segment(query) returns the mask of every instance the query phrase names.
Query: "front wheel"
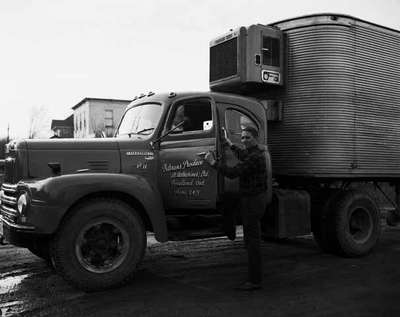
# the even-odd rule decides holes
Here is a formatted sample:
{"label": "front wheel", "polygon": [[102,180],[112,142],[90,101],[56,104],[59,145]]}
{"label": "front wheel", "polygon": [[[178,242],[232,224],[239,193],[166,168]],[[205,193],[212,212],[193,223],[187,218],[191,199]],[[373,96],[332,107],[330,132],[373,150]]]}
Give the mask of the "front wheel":
{"label": "front wheel", "polygon": [[146,246],[146,237],[144,225],[139,215],[132,207],[121,201],[113,199],[93,199],[75,208],[62,224],[60,229],[56,235],[51,248],[53,261],[56,269],[63,277],[80,289],[91,291],[104,289],[121,285],[132,278],[138,265],[143,258]]}

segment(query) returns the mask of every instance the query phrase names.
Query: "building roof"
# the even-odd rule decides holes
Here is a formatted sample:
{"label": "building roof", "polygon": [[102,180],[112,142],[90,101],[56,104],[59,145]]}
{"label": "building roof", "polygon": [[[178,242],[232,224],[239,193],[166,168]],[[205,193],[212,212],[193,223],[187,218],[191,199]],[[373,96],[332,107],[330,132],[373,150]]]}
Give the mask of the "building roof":
{"label": "building roof", "polygon": [[83,99],[78,103],[71,108],[74,110],[75,110],[79,107],[84,103],[88,101],[99,101],[120,102],[124,102],[128,103],[132,101],[133,100],[117,99],[99,98],[94,98],[86,97]]}
{"label": "building roof", "polygon": [[51,129],[52,129],[59,126],[63,126],[65,125],[65,121],[63,120],[52,120],[51,123]]}
{"label": "building roof", "polygon": [[65,121],[68,125],[72,125],[73,127],[73,119],[74,115],[72,113],[70,116],[65,119]]}
{"label": "building roof", "polygon": [[73,127],[73,114],[63,120],[52,120],[51,124],[51,128],[52,130],[57,127]]}

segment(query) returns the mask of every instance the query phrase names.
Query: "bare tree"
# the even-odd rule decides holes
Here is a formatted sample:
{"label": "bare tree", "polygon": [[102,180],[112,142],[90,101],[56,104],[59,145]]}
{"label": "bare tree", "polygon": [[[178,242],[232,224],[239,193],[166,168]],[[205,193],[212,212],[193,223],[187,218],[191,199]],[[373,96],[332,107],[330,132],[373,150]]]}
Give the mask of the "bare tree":
{"label": "bare tree", "polygon": [[[8,138],[6,137],[0,137],[0,159],[4,159],[5,157],[5,146],[8,142]],[[0,168],[0,174],[1,172],[1,166]]]}
{"label": "bare tree", "polygon": [[43,137],[47,137],[49,133],[49,125],[48,112],[46,107],[44,106],[34,106],[30,108],[29,115],[29,123],[28,138],[31,139]]}
{"label": "bare tree", "polygon": [[94,119],[96,118],[91,118],[91,123],[90,128],[91,132],[93,132],[95,138],[99,138],[112,137],[114,136],[114,129],[111,125],[111,127],[107,127],[104,121],[98,120]]}
{"label": "bare tree", "polygon": [[91,121],[90,129],[93,133],[95,138],[101,138],[106,137],[105,131],[104,122],[100,122],[94,118],[92,116]]}

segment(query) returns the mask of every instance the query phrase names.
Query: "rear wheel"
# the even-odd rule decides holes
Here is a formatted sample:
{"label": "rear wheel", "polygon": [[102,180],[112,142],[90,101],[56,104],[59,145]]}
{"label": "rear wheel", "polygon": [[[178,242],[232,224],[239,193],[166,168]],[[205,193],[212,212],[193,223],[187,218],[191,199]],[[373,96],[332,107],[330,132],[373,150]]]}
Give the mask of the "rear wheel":
{"label": "rear wheel", "polygon": [[335,242],[337,246],[337,250],[340,254],[351,257],[364,255],[370,252],[376,244],[380,235],[380,219],[378,209],[374,201],[366,192],[354,190],[344,192],[335,205],[333,211],[335,218],[335,222],[333,223],[335,236]]}
{"label": "rear wheel", "polygon": [[63,223],[53,242],[52,249],[52,260],[57,271],[66,279],[80,289],[92,291],[118,286],[132,278],[138,265],[143,258],[146,246],[146,237],[144,225],[138,213],[128,205],[118,200],[112,199],[102,199],[98,200],[91,200],[77,207]]}
{"label": "rear wheel", "polygon": [[379,211],[373,199],[365,192],[357,190],[350,190],[348,191],[330,191],[330,197],[325,196],[325,204],[323,205],[312,213],[312,228],[315,239],[323,251],[350,257],[361,256],[370,252],[377,243],[380,233]]}

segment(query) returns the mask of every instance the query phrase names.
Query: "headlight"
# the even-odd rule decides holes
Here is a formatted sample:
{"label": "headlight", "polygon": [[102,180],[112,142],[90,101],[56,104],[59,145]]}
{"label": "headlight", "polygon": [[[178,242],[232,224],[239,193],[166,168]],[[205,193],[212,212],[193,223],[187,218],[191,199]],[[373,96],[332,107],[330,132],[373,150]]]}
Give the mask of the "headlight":
{"label": "headlight", "polygon": [[26,193],[24,193],[19,196],[17,204],[19,213],[22,213],[25,209],[27,205],[28,201],[28,194]]}

